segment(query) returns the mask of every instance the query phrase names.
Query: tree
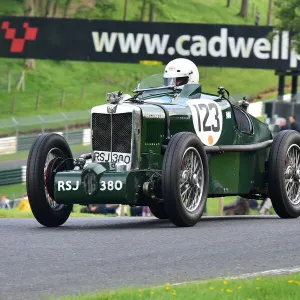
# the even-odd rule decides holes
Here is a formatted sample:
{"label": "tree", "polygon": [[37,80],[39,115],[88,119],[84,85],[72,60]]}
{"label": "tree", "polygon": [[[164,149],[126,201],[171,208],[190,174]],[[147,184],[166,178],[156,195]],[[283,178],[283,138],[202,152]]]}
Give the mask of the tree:
{"label": "tree", "polygon": [[43,16],[48,17],[52,16],[51,15],[51,11],[53,10],[53,1],[51,0],[47,0],[45,8],[45,15]]}
{"label": "tree", "polygon": [[275,27],[280,31],[285,30],[293,32],[293,41],[292,45],[299,54],[300,52],[300,13],[299,9],[300,5],[300,0],[274,0],[274,15]]}
{"label": "tree", "polygon": [[143,0],[142,6],[141,9],[141,16],[140,20],[143,21],[144,19],[145,13],[147,2],[147,0]]}
{"label": "tree", "polygon": [[55,0],[53,6],[52,17],[56,17],[57,16],[57,12],[58,4],[59,0]]}
{"label": "tree", "polygon": [[241,16],[243,18],[248,18],[248,11],[249,1],[247,0],[242,0],[240,12],[239,11],[238,16]]}
{"label": "tree", "polygon": [[83,4],[80,8],[79,6],[79,8],[74,16],[80,18],[101,19],[112,19],[113,15],[116,11],[116,5],[114,0],[95,0],[95,4],[93,8],[90,8]]}
{"label": "tree", "polygon": [[172,5],[173,0],[135,0],[139,8],[139,12],[135,17],[136,20],[144,21],[146,20],[151,22],[155,21],[157,17],[164,20],[164,21],[169,20],[175,20],[175,18],[170,12],[169,14],[168,5]]}
{"label": "tree", "polygon": [[64,8],[64,12],[63,17],[66,18],[67,18],[68,14],[68,9],[69,11],[70,5],[72,0],[66,0],[66,2]]}
{"label": "tree", "polygon": [[167,2],[167,0],[148,0],[149,10],[149,19],[147,19],[151,22],[154,22],[157,15],[158,15],[162,18],[166,19],[170,19],[170,14],[169,16],[168,11],[165,5]]}
{"label": "tree", "polygon": [[28,17],[34,16],[35,13],[34,8],[34,1],[32,0],[24,0],[24,15],[26,16],[30,16]]}
{"label": "tree", "polygon": [[155,3],[156,5],[155,1],[151,0],[153,1],[150,1],[149,6],[149,20],[150,22],[154,22],[155,20]]}
{"label": "tree", "polygon": [[231,0],[227,0],[227,4],[226,7],[230,8],[231,6]]}
{"label": "tree", "polygon": [[[30,17],[56,17],[59,6],[64,8],[63,9],[63,17],[67,17],[68,13],[72,0],[24,0],[24,15]],[[24,60],[24,67],[27,69],[35,69],[35,60],[30,58]]]}
{"label": "tree", "polygon": [[123,20],[126,20],[127,16],[128,2],[128,0],[125,0],[124,3],[124,11]]}
{"label": "tree", "polygon": [[272,12],[273,0],[269,0],[268,14],[267,17],[267,25],[270,25],[268,26],[272,25]]}

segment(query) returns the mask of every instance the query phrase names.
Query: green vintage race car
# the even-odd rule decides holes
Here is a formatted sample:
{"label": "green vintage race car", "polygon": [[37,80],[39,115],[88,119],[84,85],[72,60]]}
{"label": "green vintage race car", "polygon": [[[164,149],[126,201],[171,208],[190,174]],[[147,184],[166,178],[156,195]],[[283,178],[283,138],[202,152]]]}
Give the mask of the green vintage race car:
{"label": "green vintage race car", "polygon": [[173,85],[165,86],[160,74],[148,77],[140,83],[132,96],[118,92],[107,93],[107,99],[109,103],[93,107],[91,111],[91,134],[92,148],[91,152],[74,159],[68,144],[62,136],[54,133],[48,133],[38,136],[30,150],[27,166],[27,192],[32,211],[38,222],[45,226],[60,226],[67,220],[72,210],[73,204],[124,204],[132,206],[149,206],[153,215],[160,219],[170,219],[176,226],[194,226],[202,216],[208,197],[214,197],[238,195],[248,198],[263,199],[270,196],[275,212],[282,218],[292,218],[300,216],[300,134],[292,130],[280,132],[273,141],[272,134],[266,125],[246,112],[247,105],[246,100],[234,106],[229,99],[229,94],[225,88],[220,87],[216,95],[204,93],[200,84],[186,84],[181,90]]}

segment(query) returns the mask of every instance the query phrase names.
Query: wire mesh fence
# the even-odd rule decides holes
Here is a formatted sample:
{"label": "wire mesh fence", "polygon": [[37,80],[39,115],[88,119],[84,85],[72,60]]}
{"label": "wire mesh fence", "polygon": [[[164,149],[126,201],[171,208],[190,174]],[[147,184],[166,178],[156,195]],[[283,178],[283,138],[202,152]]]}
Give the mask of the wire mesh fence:
{"label": "wire mesh fence", "polygon": [[84,110],[80,111],[64,112],[47,115],[39,115],[27,117],[13,117],[4,119],[0,119],[0,161],[12,159],[11,160],[26,158],[29,150],[36,137],[40,134],[47,132],[55,132],[65,137],[70,145],[77,145],[86,146],[90,144],[90,138],[89,140],[90,133],[89,129],[90,125],[90,110]]}

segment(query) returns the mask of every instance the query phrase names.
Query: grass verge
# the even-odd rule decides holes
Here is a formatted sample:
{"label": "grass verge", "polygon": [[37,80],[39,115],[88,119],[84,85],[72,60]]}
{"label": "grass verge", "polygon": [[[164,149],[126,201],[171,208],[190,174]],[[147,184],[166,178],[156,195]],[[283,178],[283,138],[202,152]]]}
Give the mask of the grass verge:
{"label": "grass verge", "polygon": [[158,300],[173,299],[178,299],[188,300],[197,299],[208,299],[212,300],[217,299],[251,300],[262,299],[284,299],[286,300],[299,299],[300,287],[300,273],[279,276],[261,277],[246,279],[237,279],[233,280],[215,279],[194,283],[189,283],[181,285],[174,285],[167,283],[161,287],[148,287],[144,289],[140,288],[122,288],[115,291],[107,291],[94,294],[83,294],[76,296],[58,298],[60,300],[111,300],[116,299],[120,300],[124,299],[154,299]]}

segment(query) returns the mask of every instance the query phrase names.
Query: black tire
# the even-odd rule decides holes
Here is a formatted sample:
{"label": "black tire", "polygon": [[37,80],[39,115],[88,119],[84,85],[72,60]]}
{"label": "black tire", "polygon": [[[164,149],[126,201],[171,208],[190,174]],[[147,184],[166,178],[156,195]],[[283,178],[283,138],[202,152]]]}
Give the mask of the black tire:
{"label": "black tire", "polygon": [[32,212],[37,221],[41,224],[48,227],[56,227],[61,225],[66,222],[72,210],[73,205],[59,205],[56,207],[51,207],[47,199],[47,195],[45,189],[45,182],[44,169],[49,151],[52,150],[54,156],[65,158],[73,158],[72,153],[68,144],[64,138],[58,134],[54,133],[48,133],[38,136],[33,144],[30,151],[27,162],[26,181],[28,198]]}
{"label": "black tire", "polygon": [[[280,132],[275,138],[272,145],[269,158],[268,167],[268,193],[270,198],[272,202],[273,207],[278,216],[282,218],[295,218],[300,216],[300,203],[296,204],[292,204],[291,200],[289,198],[287,193],[286,184],[287,168],[293,169],[289,167],[289,166],[287,158],[288,151],[291,146],[297,148],[298,145],[300,151],[300,135],[298,132],[291,130],[286,130]],[[295,180],[293,176],[292,177],[291,181]]]}
{"label": "black tire", "polygon": [[151,212],[156,218],[161,219],[168,219],[168,216],[164,206],[164,203],[159,203],[155,204],[152,204],[149,208]]}
{"label": "black tire", "polygon": [[[182,227],[194,226],[200,219],[204,211],[207,199],[209,179],[209,174],[207,158],[204,148],[199,138],[194,133],[186,132],[181,132],[174,135],[171,139],[168,145],[164,156],[162,174],[162,188],[165,210],[170,220],[176,225]],[[193,211],[188,211],[184,205],[181,198],[180,184],[181,176],[182,159],[185,151],[191,147],[196,150],[201,159],[203,168],[203,184],[201,197],[199,197],[200,201]]]}

